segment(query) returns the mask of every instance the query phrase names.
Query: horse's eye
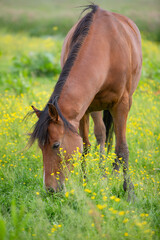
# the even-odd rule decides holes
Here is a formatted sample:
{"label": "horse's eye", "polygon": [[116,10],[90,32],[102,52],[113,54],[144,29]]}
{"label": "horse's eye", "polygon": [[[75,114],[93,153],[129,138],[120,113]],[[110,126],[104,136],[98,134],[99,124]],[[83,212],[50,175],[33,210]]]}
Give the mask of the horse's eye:
{"label": "horse's eye", "polygon": [[54,149],[55,149],[59,148],[60,144],[59,142],[55,142],[52,147]]}

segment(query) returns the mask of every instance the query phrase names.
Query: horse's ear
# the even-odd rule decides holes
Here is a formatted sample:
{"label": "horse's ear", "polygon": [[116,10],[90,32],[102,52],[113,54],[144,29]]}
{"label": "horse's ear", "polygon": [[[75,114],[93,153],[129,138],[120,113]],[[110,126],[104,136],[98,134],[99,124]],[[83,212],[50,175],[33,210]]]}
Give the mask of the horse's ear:
{"label": "horse's ear", "polygon": [[32,105],[31,107],[32,107],[38,118],[40,117],[41,113],[41,111],[36,108]]}
{"label": "horse's ear", "polygon": [[48,103],[48,109],[49,115],[54,122],[58,122],[58,116],[59,118],[58,113],[56,107],[52,104],[50,103]]}

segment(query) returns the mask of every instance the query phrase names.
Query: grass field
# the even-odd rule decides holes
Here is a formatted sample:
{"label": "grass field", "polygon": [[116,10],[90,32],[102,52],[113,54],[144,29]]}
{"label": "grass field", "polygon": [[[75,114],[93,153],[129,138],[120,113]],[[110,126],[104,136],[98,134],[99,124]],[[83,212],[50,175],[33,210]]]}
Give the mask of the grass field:
{"label": "grass field", "polygon": [[159,162],[160,150],[160,80],[159,76],[160,56],[160,45],[143,39],[143,68],[141,80],[133,99],[133,105],[129,115],[127,129],[127,136],[130,153],[130,165],[129,169],[135,188],[136,197],[135,202],[127,202],[127,197],[122,188],[123,182],[122,171],[119,178],[112,176],[112,163],[115,157],[113,148],[110,154],[105,156],[103,164],[107,175],[105,180],[98,166],[99,160],[99,147],[95,147],[95,139],[92,125],[90,131],[90,140],[93,146],[90,153],[86,157],[88,182],[83,179],[80,164],[75,155],[74,160],[74,169],[66,179],[66,193],[47,195],[43,187],[43,166],[41,153],[36,144],[29,150],[23,150],[27,142],[27,133],[36,120],[36,116],[26,122],[22,120],[26,113],[31,110],[30,105],[34,105],[38,108],[42,109],[46,103],[51,93],[60,72],[60,52],[63,40],[57,37],[53,38],[43,38],[29,37],[24,34],[0,34],[0,45],[1,61],[0,68],[1,74],[0,89],[0,123],[1,127],[0,134],[0,231],[0,240],[13,239],[19,240],[40,239],[66,239],[71,240],[80,239],[142,239],[147,240],[160,238],[160,167]]}
{"label": "grass field", "polygon": [[0,6],[0,127],[0,240],[28,240],[33,239],[80,240],[84,239],[95,240],[105,239],[112,240],[122,239],[135,240],[160,240],[160,123],[160,45],[146,39],[160,40],[159,0],[137,0],[133,1],[123,0],[118,1],[114,0],[100,0],[95,2],[106,9],[122,13],[135,20],[142,32],[143,66],[141,79],[133,98],[133,104],[127,121],[127,137],[130,154],[129,170],[135,189],[135,202],[127,202],[127,195],[123,190],[123,175],[121,170],[119,178],[112,175],[112,164],[115,158],[114,145],[109,155],[105,154],[103,163],[107,177],[103,178],[103,174],[99,167],[99,146],[96,146],[96,141],[93,132],[93,124],[91,120],[90,134],[91,150],[85,157],[86,161],[87,182],[83,177],[80,161],[77,157],[78,153],[73,156],[74,168],[65,179],[66,191],[52,195],[47,194],[43,187],[43,163],[41,153],[36,143],[29,150],[25,149],[28,138],[27,134],[37,120],[35,116],[24,122],[23,118],[31,109],[30,105],[34,105],[39,109],[43,109],[51,94],[60,72],[60,55],[64,36],[72,24],[77,20],[81,10],[73,7],[86,4],[85,0],[76,3],[72,0],[47,1],[39,0],[28,1],[22,0],[1,0]]}

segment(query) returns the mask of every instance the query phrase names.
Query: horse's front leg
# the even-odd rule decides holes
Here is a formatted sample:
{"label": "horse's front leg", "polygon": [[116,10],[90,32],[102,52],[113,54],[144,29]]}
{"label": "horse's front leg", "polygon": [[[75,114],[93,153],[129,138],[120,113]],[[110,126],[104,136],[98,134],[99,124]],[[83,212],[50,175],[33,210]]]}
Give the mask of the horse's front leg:
{"label": "horse's front leg", "polygon": [[100,153],[103,154],[104,152],[106,137],[106,129],[104,124],[102,115],[102,111],[97,111],[99,112],[92,112],[91,115],[94,122],[94,133],[97,141],[97,145],[100,145]]}
{"label": "horse's front leg", "polygon": [[85,114],[81,120],[80,121],[79,130],[81,138],[82,137],[84,145],[84,151],[82,151],[86,154],[88,151],[91,145],[89,141],[88,134],[89,136],[89,114]]}
{"label": "horse's front leg", "polygon": [[90,148],[91,144],[90,144],[88,136],[89,134],[89,114],[85,114],[81,120],[80,119],[79,131],[81,136],[83,140],[83,144],[84,144],[83,148],[82,169],[85,175],[86,166],[85,157],[85,156],[88,152]]}
{"label": "horse's front leg", "polygon": [[[106,130],[104,122],[103,123],[102,111],[97,111],[99,112],[92,112],[91,115],[94,122],[94,133],[97,141],[97,145],[100,145],[100,159],[99,164],[100,170],[101,168],[103,172],[105,172],[104,161],[105,148],[106,134]],[[105,173],[104,174],[105,176]]]}
{"label": "horse's front leg", "polygon": [[134,187],[131,181],[130,177],[128,173],[128,168],[129,152],[126,139],[126,126],[128,113],[130,108],[129,103],[129,99],[126,95],[121,101],[120,103],[115,106],[112,110],[112,115],[114,124],[114,128],[116,139],[116,143],[115,150],[117,157],[115,160],[115,163],[113,163],[113,168],[115,172],[119,171],[119,166],[121,162],[123,165],[124,182],[123,187],[125,191],[128,191],[128,200],[134,192]]}

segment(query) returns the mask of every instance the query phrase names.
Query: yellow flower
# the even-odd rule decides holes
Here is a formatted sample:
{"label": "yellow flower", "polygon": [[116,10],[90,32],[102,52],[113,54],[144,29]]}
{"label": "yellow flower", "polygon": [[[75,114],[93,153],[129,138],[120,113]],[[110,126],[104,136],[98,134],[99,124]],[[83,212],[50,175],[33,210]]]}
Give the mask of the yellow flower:
{"label": "yellow flower", "polygon": [[123,223],[127,223],[129,221],[128,218],[125,218],[123,221]]}
{"label": "yellow flower", "polygon": [[89,193],[93,192],[89,189],[85,189],[84,191]]}
{"label": "yellow flower", "polygon": [[112,213],[115,214],[117,213],[117,210],[113,210]]}
{"label": "yellow flower", "polygon": [[145,213],[141,213],[140,215],[141,217],[145,217],[146,214]]}
{"label": "yellow flower", "polygon": [[107,207],[107,205],[105,204],[103,205],[99,204],[98,203],[97,208],[101,210]]}
{"label": "yellow flower", "polygon": [[124,211],[120,211],[119,214],[121,216],[125,214],[125,212]]}
{"label": "yellow flower", "polygon": [[70,192],[67,192],[66,191],[65,195],[68,199],[69,193]]}
{"label": "yellow flower", "polygon": [[143,220],[142,225],[146,225],[147,223],[148,222],[144,221]]}
{"label": "yellow flower", "polygon": [[124,236],[128,236],[128,233],[126,232],[125,231]]}
{"label": "yellow flower", "polygon": [[121,201],[120,200],[120,198],[115,198],[114,200],[117,202]]}
{"label": "yellow flower", "polygon": [[55,227],[54,229],[53,227],[51,230],[52,233],[56,231]]}
{"label": "yellow flower", "polygon": [[39,195],[39,192],[36,192],[36,195]]}
{"label": "yellow flower", "polygon": [[73,188],[70,192],[72,194],[74,194],[74,190],[75,191]]}
{"label": "yellow flower", "polygon": [[111,196],[110,199],[112,200],[116,198],[115,196]]}
{"label": "yellow flower", "polygon": [[103,200],[106,201],[107,199],[107,197],[105,196],[103,196]]}
{"label": "yellow flower", "polygon": [[112,208],[107,209],[110,211],[111,211],[115,210]]}

